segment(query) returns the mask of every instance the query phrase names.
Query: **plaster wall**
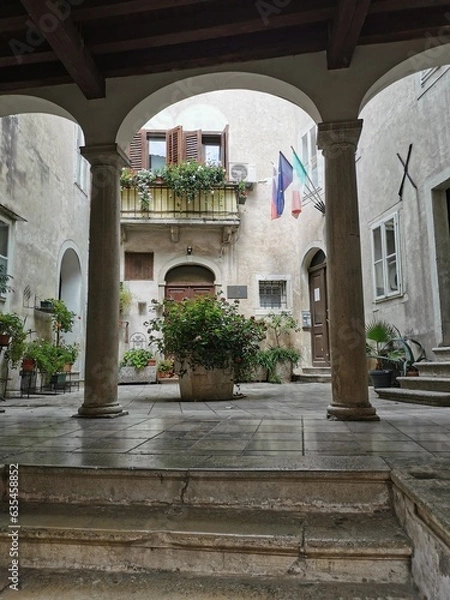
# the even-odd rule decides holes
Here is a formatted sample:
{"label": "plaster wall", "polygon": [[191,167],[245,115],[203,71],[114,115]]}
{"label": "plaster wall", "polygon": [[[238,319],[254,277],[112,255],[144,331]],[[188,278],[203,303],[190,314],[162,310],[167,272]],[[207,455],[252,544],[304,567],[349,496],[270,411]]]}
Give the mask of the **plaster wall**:
{"label": "plaster wall", "polygon": [[[171,242],[168,228],[161,230],[148,225],[138,230],[127,230],[122,250],[154,252],[155,282],[126,282],[135,297],[134,302],[127,317],[130,332],[144,331],[142,315],[138,315],[138,302],[162,296],[165,273],[173,261],[190,262],[211,267],[216,276],[215,282],[225,293],[229,285],[247,286],[248,297],[240,301],[240,309],[247,315],[263,316],[269,311],[259,308],[259,279],[287,279],[288,308],[300,322],[302,310],[309,310],[309,300],[307,270],[309,263],[302,260],[306,253],[323,238],[324,218],[307,199],[298,220],[291,215],[291,188],[286,191],[284,212],[280,218],[271,221],[271,202],[273,165],[278,163],[279,150],[291,161],[291,145],[299,152],[301,136],[315,124],[306,113],[291,103],[268,94],[243,90],[225,90],[197,96],[175,104],[145,124],[145,129],[166,130],[180,124],[187,130],[198,128],[209,131],[222,131],[225,126],[229,125],[229,161],[255,164],[257,182],[249,192],[246,204],[240,206],[240,226],[229,245],[222,245],[220,229],[203,226],[199,228],[181,226],[179,242]],[[310,331],[302,331],[296,336],[295,343],[302,353],[302,364],[310,364]],[[186,246],[193,246],[192,256],[186,257]],[[122,338],[121,352],[127,348]]]}
{"label": "plaster wall", "polygon": [[50,320],[48,314],[34,310],[36,302],[49,297],[59,297],[60,270],[65,250],[72,250],[77,256],[81,275],[76,298],[65,298],[69,308],[76,305],[78,318],[75,325],[76,339],[68,334],[68,342],[78,341],[81,346],[79,364],[84,356],[84,318],[86,298],[85,280],[87,267],[89,202],[87,195],[75,184],[77,125],[60,117],[40,114],[7,117],[0,119],[0,204],[16,213],[21,219],[15,221],[2,211],[2,218],[11,223],[8,270],[13,277],[12,284],[14,291],[1,300],[1,310],[17,312],[20,316],[26,319],[25,326],[33,332],[32,336],[50,336]]}
{"label": "plaster wall", "polygon": [[[443,67],[440,74],[426,89],[421,87],[419,74],[412,75],[390,86],[373,99],[361,113],[364,123],[358,151],[358,177],[365,304],[367,319],[373,314],[395,324],[401,332],[418,338],[425,346],[431,358],[431,349],[440,343],[439,318],[439,304],[436,300],[438,276],[433,258],[434,228],[430,222],[432,211],[432,187],[448,179],[448,166],[450,158],[450,120],[448,108],[450,99],[450,72]],[[397,297],[375,301],[373,288],[372,259],[370,227],[382,218],[396,212],[399,216],[402,279],[403,291]],[[403,167],[396,153],[406,160],[410,143],[412,148],[408,171],[418,190],[406,179],[402,201],[398,194],[403,174]]]}

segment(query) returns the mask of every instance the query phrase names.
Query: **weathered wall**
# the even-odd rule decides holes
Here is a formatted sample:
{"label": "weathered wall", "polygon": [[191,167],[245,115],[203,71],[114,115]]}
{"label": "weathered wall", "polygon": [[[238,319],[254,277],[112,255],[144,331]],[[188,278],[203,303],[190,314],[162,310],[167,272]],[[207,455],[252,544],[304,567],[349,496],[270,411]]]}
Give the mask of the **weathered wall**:
{"label": "weathered wall", "polygon": [[5,117],[0,120],[0,204],[13,211],[24,220],[12,220],[0,209],[1,218],[11,223],[8,270],[13,277],[12,284],[14,291],[1,300],[1,310],[16,312],[26,320],[26,328],[32,331],[31,337],[48,335],[50,330],[49,316],[33,309],[40,299],[59,296],[61,262],[66,249],[71,249],[78,255],[80,272],[80,283],[77,290],[77,298],[68,298],[68,305],[76,306],[78,315],[73,334],[67,336],[67,342],[80,342],[82,351],[79,361],[81,366],[84,346],[85,283],[87,266],[89,205],[88,196],[75,184],[77,128],[75,124],[59,117],[39,114]]}
{"label": "weathered wall", "polygon": [[[364,124],[358,151],[358,178],[366,312],[367,319],[373,314],[394,323],[404,334],[410,334],[423,342],[431,356],[431,349],[441,341],[437,324],[436,282],[439,276],[433,258],[434,233],[430,225],[431,203],[431,186],[444,182],[449,177],[448,168],[450,157],[450,73],[444,67],[428,89],[421,88],[419,73],[394,84],[373,99],[361,114]],[[379,301],[374,301],[370,225],[397,210],[399,214],[403,293],[396,297]],[[408,171],[418,190],[406,179],[402,201],[398,194],[403,173],[403,167],[396,153],[406,160],[410,143],[412,148]]]}

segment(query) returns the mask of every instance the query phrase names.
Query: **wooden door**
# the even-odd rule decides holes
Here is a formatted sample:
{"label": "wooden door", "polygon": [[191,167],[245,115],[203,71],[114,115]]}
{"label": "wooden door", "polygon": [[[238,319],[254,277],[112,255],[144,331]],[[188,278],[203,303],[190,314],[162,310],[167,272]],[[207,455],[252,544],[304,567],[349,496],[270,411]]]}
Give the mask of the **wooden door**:
{"label": "wooden door", "polygon": [[186,298],[194,298],[195,296],[199,296],[208,294],[215,295],[215,290],[214,285],[200,284],[171,284],[166,286],[166,298],[170,298],[178,302],[179,302]]}
{"label": "wooden door", "polygon": [[327,318],[328,314],[326,278],[326,265],[322,264],[311,268],[309,272],[309,283],[311,316],[311,329],[312,363],[313,366],[329,366],[330,362],[329,357],[328,324]]}

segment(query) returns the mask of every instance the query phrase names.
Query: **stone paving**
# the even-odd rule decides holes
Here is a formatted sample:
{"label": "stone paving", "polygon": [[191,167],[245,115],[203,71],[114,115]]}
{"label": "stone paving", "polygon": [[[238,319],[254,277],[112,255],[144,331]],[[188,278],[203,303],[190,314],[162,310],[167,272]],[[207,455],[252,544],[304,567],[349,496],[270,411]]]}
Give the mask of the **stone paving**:
{"label": "stone paving", "polygon": [[326,420],[326,409],[331,399],[331,385],[318,383],[273,385],[261,383],[245,384],[240,387],[241,397],[237,396],[229,401],[188,403],[180,401],[177,383],[119,386],[119,400],[128,415],[113,419],[91,419],[73,418],[83,400],[83,390],[72,393],[21,398],[8,398],[0,407],[6,411],[0,415],[0,460],[4,463],[36,464],[74,466],[141,467],[167,468],[212,466],[281,467],[301,463],[306,466],[308,460],[331,457],[380,457],[389,464],[400,459],[415,459],[422,463],[434,458],[450,459],[450,408],[429,407],[381,400],[370,390],[371,400],[380,418],[380,422],[340,422]]}

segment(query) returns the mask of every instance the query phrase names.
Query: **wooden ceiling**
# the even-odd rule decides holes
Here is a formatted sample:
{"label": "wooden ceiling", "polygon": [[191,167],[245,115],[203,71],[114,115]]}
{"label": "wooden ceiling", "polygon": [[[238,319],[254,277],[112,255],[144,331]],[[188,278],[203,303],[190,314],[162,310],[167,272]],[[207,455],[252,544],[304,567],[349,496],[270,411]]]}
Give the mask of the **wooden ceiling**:
{"label": "wooden ceiling", "polygon": [[108,78],[178,70],[322,51],[326,51],[329,70],[349,67],[356,46],[414,39],[450,36],[450,3],[434,0],[0,0],[0,93],[43,86],[75,82],[88,99],[103,97],[105,93],[105,82]]}

